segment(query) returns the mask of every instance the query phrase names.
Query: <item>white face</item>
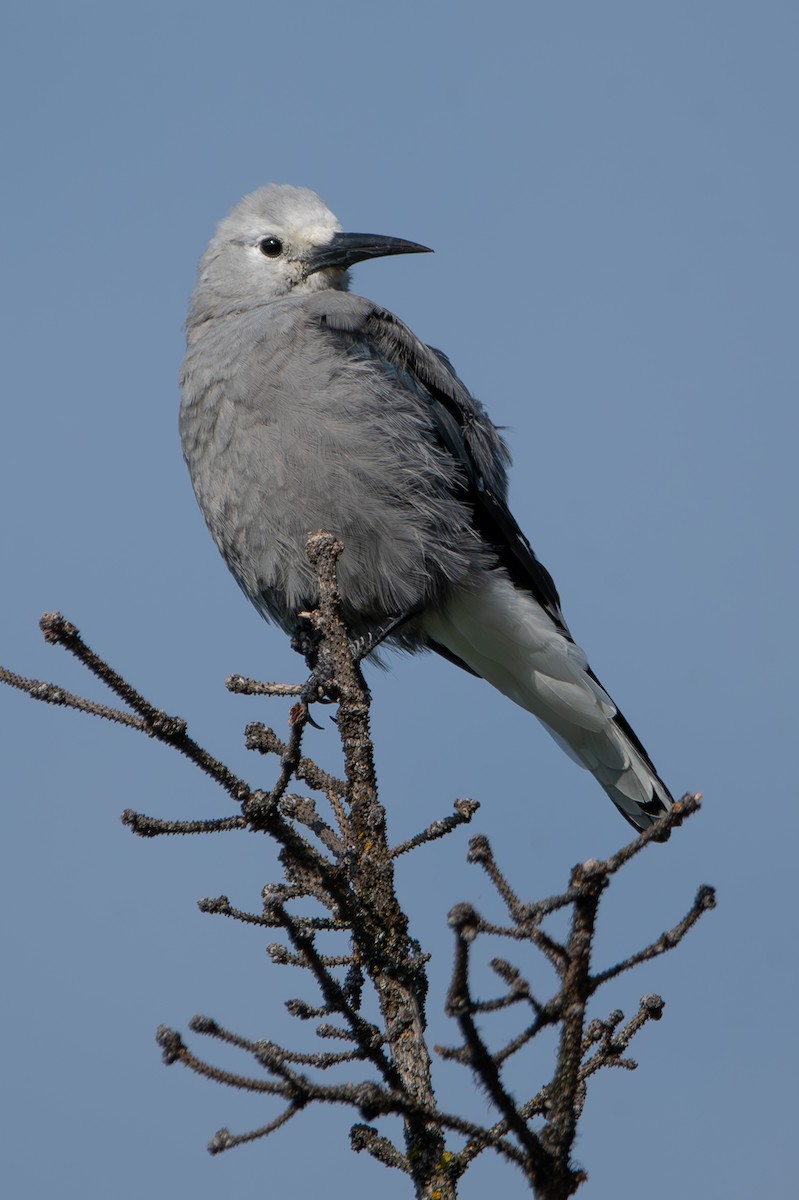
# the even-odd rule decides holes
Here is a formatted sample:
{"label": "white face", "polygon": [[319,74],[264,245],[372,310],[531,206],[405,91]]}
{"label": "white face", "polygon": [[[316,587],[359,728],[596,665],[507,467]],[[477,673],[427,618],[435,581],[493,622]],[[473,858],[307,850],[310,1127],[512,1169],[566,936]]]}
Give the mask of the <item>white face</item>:
{"label": "white face", "polygon": [[246,197],[220,224],[202,260],[195,302],[207,315],[246,309],[278,298],[298,289],[307,291],[346,286],[346,272],[338,267],[310,273],[308,269],[312,250],[327,243],[342,227],[319,197],[307,189],[271,184]]}

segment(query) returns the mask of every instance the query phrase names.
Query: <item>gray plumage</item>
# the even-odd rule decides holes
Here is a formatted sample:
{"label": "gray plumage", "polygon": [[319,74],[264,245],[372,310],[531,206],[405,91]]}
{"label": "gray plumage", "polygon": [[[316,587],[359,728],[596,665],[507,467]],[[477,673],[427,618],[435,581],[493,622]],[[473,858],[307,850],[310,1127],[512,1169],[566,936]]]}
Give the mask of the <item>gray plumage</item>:
{"label": "gray plumage", "polygon": [[338,571],[345,618],[353,635],[367,635],[395,618],[406,617],[389,640],[409,650],[433,649],[482,677],[539,718],[572,758],[591,771],[626,818],[640,829],[671,807],[671,798],[638,739],[593,674],[565,624],[554,583],[507,510],[507,448],[479,402],[470,395],[443,354],[423,344],[392,314],[348,291],[347,267],[368,257],[427,249],[398,239],[342,233],[334,216],[312,191],[284,186],[268,186],[245,198],[220,225],[204,256],[187,323],[188,347],[182,373],[181,437],[196,496],[215,541],[242,589],[262,614],[293,633],[300,612],[315,606],[314,578],[304,553],[307,535],[324,527],[346,544]]}

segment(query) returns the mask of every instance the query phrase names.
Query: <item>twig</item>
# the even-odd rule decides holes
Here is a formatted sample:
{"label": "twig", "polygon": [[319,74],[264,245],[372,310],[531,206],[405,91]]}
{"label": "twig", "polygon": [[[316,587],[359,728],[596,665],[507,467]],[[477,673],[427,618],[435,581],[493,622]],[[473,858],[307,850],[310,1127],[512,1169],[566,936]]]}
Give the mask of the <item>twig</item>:
{"label": "twig", "polygon": [[[347,789],[346,783],[318,767],[314,762],[306,757],[300,756],[295,772],[295,777],[306,783],[315,790],[340,796],[346,795]],[[288,752],[288,744],[280,739],[272,729],[259,723],[251,723],[245,730],[246,748],[263,754],[274,753],[283,756]]]}
{"label": "twig", "polygon": [[[335,567],[344,547],[327,533],[309,538],[308,551],[320,591],[317,610],[302,617],[313,634],[314,674],[303,684],[272,684],[232,675],[228,690],[245,695],[295,698],[286,741],[261,723],[247,726],[247,748],[279,756],[280,766],[272,790],[253,789],[189,737],[185,722],[156,708],[86,645],[75,626],[56,613],[41,619],[46,639],[69,650],[132,711],[111,708],[0,667],[0,681],[41,700],[117,722],[177,749],[241,805],[240,815],[201,820],[165,820],[126,810],[122,819],[139,837],[246,831],[266,833],[279,844],[283,881],[264,886],[262,913],[248,913],[223,896],[199,901],[200,910],[260,928],[282,929],[288,943],[266,947],[274,965],[309,971],[319,992],[318,1003],[293,998],[285,1006],[298,1021],[316,1021],[315,1038],[342,1048],[305,1050],[242,1037],[201,1016],[190,1021],[191,1031],[223,1043],[252,1060],[257,1077],[216,1067],[193,1055],[177,1032],[162,1027],[157,1036],[167,1063],[179,1062],[212,1081],[283,1102],[284,1108],[271,1121],[241,1135],[220,1129],[208,1147],[213,1154],[273,1134],[312,1102],[346,1105],[369,1123],[391,1115],[404,1123],[404,1153],[370,1124],[355,1123],[350,1145],[410,1177],[419,1200],[455,1200],[458,1180],[479,1155],[489,1149],[520,1170],[539,1200],[567,1200],[586,1178],[570,1159],[590,1080],[603,1068],[635,1069],[628,1047],[643,1027],[663,1016],[662,998],[646,995],[630,1022],[618,1008],[604,1018],[589,1019],[588,1004],[604,983],[675,948],[716,900],[712,887],[702,887],[683,920],[616,965],[591,973],[590,962],[601,898],[618,871],[654,841],[662,841],[699,807],[700,795],[688,794],[664,817],[606,861],[590,860],[574,868],[566,891],[534,903],[524,902],[500,868],[485,836],[471,838],[467,860],[481,867],[509,916],[505,925],[486,921],[470,904],[457,904],[450,915],[456,946],[446,1008],[460,1032],[460,1045],[436,1049],[441,1057],[468,1067],[499,1117],[483,1125],[439,1108],[433,1089],[430,1056],[425,1036],[426,956],[411,936],[395,891],[394,862],[469,823],[478,806],[473,800],[456,801],[454,812],[391,849],[377,786],[369,724],[369,694],[342,619]],[[476,999],[472,944],[484,937],[505,939],[516,952],[532,946],[556,969],[557,986],[549,1000],[535,995],[520,968],[506,958],[492,957],[490,965],[507,990],[491,999]],[[504,1078],[505,1064],[551,1025],[559,1027],[559,1041],[553,1077],[525,1100],[514,1097]],[[312,702],[321,699],[337,702],[336,725],[344,756],[344,779],[333,776],[300,752]],[[476,1020],[490,1030],[493,1013],[519,1009],[526,1023],[496,1047]],[[335,1084],[317,1078],[341,1067],[374,1072],[376,1077]],[[571,914],[568,938],[560,942],[544,926],[549,916],[565,909]],[[294,779],[329,801],[323,817],[315,799],[288,790]],[[457,1153],[446,1149],[445,1136],[451,1133],[467,1140]]]}
{"label": "twig", "polygon": [[411,838],[398,845],[391,852],[393,858],[398,857],[432,841],[437,840],[447,835],[462,825],[470,822],[479,807],[479,803],[473,800],[461,799],[454,802],[454,815],[433,822],[425,829]]}
{"label": "twig", "polygon": [[253,696],[286,697],[300,697],[303,693],[303,685],[296,685],[262,682],[239,675],[230,675],[226,681],[226,687],[231,693],[236,694]]}

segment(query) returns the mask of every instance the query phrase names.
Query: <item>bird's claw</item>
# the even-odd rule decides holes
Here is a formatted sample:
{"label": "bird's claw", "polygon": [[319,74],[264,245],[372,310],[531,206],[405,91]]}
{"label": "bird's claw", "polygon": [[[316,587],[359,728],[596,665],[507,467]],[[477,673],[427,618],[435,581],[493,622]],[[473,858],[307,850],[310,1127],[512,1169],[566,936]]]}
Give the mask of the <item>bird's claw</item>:
{"label": "bird's claw", "polygon": [[341,696],[341,690],[335,680],[334,674],[327,663],[318,661],[312,668],[312,673],[302,689],[301,698],[306,705],[318,703],[327,704],[337,703]]}
{"label": "bird's claw", "polygon": [[299,614],[295,628],[291,638],[291,646],[294,651],[302,655],[311,671],[316,672],[319,659],[319,650],[322,636],[320,632],[312,622],[309,617],[304,614]]}
{"label": "bird's claw", "polygon": [[384,639],[372,633],[370,633],[350,639],[349,644],[349,648],[353,663],[359,665],[380,643]]}

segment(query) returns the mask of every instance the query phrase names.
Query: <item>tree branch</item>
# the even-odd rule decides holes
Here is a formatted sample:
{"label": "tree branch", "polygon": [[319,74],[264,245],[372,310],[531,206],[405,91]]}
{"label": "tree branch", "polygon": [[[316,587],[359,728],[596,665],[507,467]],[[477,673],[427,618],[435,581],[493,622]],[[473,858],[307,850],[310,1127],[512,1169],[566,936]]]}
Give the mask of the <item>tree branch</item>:
{"label": "tree branch", "polygon": [[[227,686],[234,694],[293,699],[286,739],[258,722],[247,727],[247,747],[280,760],[272,789],[254,789],[189,736],[185,721],[162,712],[86,645],[75,626],[56,613],[41,619],[46,641],[64,646],[131,711],[108,707],[0,667],[1,681],[39,700],[114,721],[174,748],[219,785],[240,806],[237,814],[202,820],[165,820],[126,810],[122,821],[140,837],[242,831],[264,833],[278,843],[283,879],[264,885],[262,913],[248,913],[221,896],[200,901],[201,911],[283,933],[287,941],[267,947],[274,965],[308,971],[318,991],[318,1003],[290,998],[285,1008],[301,1023],[315,1022],[313,1046],[285,1047],[265,1038],[248,1040],[207,1017],[194,1017],[191,1032],[220,1042],[252,1061],[253,1076],[213,1066],[194,1054],[176,1031],[161,1027],[157,1036],[166,1063],[178,1062],[218,1084],[242,1089],[282,1106],[272,1119],[241,1135],[220,1129],[208,1146],[212,1154],[272,1135],[312,1103],[344,1104],[362,1119],[351,1127],[351,1147],[408,1176],[417,1198],[455,1200],[459,1178],[486,1149],[514,1165],[540,1200],[567,1200],[586,1178],[571,1159],[590,1080],[604,1067],[634,1069],[629,1044],[646,1025],[661,1018],[665,1006],[659,996],[645,996],[628,1023],[619,1009],[602,1018],[588,1012],[596,993],[608,981],[675,948],[716,900],[713,889],[703,885],[684,918],[624,961],[592,973],[590,966],[601,899],[620,870],[654,841],[662,841],[699,808],[699,795],[687,795],[665,816],[606,861],[590,860],[574,868],[564,893],[535,902],[523,901],[495,859],[486,836],[470,840],[467,860],[482,869],[507,914],[507,924],[489,923],[468,903],[457,904],[449,915],[456,945],[446,1008],[459,1033],[459,1045],[436,1048],[439,1057],[467,1067],[495,1111],[484,1125],[438,1107],[430,1053],[426,1038],[427,961],[395,893],[394,862],[469,824],[479,807],[474,800],[457,800],[452,813],[392,848],[378,792],[369,722],[370,696],[342,619],[335,567],[344,547],[328,533],[309,538],[308,552],[319,586],[319,608],[302,618],[313,632],[313,673],[303,684],[263,683],[232,675]],[[504,939],[512,953],[538,951],[556,972],[554,995],[535,994],[521,968],[507,957],[491,957],[494,980],[489,999],[479,998],[474,944],[481,938]],[[548,1026],[557,1026],[558,1042],[550,1079],[519,1100],[508,1086],[504,1068]],[[315,701],[336,703],[336,726],[342,749],[343,777],[333,776],[302,753],[303,738]],[[404,1146],[400,1150],[372,1124],[389,1116],[403,1122]],[[570,929],[564,942],[546,927],[549,917],[568,909]],[[339,1068],[366,1073],[360,1081],[329,1082]],[[497,1013],[508,1014],[502,1039],[490,1036]],[[315,796],[296,795],[291,784],[305,784]],[[446,1144],[451,1134],[460,1140],[454,1149]],[[343,1048],[318,1049],[333,1040]],[[505,988],[496,996],[496,976]]]}

